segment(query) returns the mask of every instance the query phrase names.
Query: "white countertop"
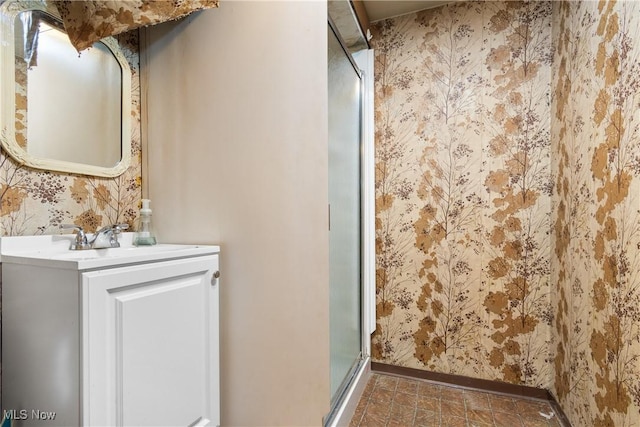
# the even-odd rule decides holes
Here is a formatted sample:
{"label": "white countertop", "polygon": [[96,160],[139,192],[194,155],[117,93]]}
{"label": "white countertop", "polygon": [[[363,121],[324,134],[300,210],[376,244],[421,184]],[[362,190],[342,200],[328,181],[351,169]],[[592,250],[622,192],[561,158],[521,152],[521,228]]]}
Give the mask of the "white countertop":
{"label": "white countertop", "polygon": [[74,235],[17,236],[5,237],[0,238],[0,262],[7,263],[34,265],[63,269],[82,270],[108,268],[127,265],[162,261],[215,254],[220,252],[219,246],[209,245],[169,244],[160,244],[149,246],[133,246],[132,241],[135,233],[123,233],[119,236],[120,248],[115,248],[80,250],[70,250],[69,248],[74,239]]}

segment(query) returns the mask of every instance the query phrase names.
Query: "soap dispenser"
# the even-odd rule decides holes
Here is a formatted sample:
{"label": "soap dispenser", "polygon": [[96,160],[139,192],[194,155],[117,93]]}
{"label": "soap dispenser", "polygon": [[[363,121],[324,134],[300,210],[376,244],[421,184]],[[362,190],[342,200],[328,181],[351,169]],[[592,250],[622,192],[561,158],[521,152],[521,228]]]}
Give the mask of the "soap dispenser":
{"label": "soap dispenser", "polygon": [[142,199],[142,207],[140,211],[138,227],[134,239],[134,245],[141,246],[155,245],[156,243],[155,233],[153,231],[151,224],[151,217],[152,211],[150,208],[150,199]]}

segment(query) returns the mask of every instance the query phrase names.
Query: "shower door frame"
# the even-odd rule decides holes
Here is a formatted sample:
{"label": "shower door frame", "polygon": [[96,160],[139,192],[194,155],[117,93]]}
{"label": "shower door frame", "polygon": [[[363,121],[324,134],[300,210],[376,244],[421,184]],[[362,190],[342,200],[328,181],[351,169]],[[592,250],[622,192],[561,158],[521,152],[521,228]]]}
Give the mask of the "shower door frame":
{"label": "shower door frame", "polygon": [[332,20],[328,16],[328,30],[333,32],[353,68],[360,80],[359,100],[360,104],[359,168],[360,216],[360,336],[360,353],[347,375],[330,399],[331,410],[324,420],[324,425],[334,425],[348,411],[347,406],[354,406],[356,402],[348,402],[354,396],[354,389],[365,374],[369,373],[371,343],[370,336],[375,331],[375,221],[374,188],[373,107],[373,51],[369,49],[359,63],[350,52]]}

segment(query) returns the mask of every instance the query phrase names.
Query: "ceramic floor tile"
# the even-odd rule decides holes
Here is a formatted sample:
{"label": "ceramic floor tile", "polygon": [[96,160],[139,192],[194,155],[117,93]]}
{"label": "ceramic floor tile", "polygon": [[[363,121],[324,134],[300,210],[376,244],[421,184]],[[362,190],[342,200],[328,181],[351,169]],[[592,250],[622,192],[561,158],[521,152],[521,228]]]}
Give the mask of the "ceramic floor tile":
{"label": "ceramic floor tile", "polygon": [[466,419],[461,417],[448,417],[446,418],[442,418],[441,422],[441,426],[444,427],[468,427],[468,424]]}
{"label": "ceramic floor tile", "polygon": [[425,382],[418,385],[418,395],[420,396],[441,397],[441,391],[442,387],[441,386]]}
{"label": "ceramic floor tile", "polygon": [[390,390],[395,392],[396,387],[398,382],[398,378],[389,376],[379,376],[375,384],[375,388],[385,389]]}
{"label": "ceramic floor tile", "polygon": [[468,408],[490,410],[491,408],[488,396],[486,393],[483,393],[471,391],[465,391],[464,395],[464,399],[466,404]]}
{"label": "ceramic floor tile", "polygon": [[518,413],[524,414],[539,415],[540,412],[548,414],[549,412],[553,412],[550,404],[546,402],[537,401],[519,400],[521,399],[515,401],[516,406]]}
{"label": "ceramic floor tile", "polygon": [[552,427],[564,427],[562,423],[557,416],[557,414],[555,414],[553,418],[549,420],[549,426]]}
{"label": "ceramic floor tile", "polygon": [[367,397],[363,396],[358,403],[355,410],[357,413],[358,411],[363,413],[369,401],[369,400]]}
{"label": "ceramic floor tile", "polygon": [[415,408],[417,401],[418,396],[416,394],[412,394],[400,392],[396,392],[393,402],[394,405],[399,405],[411,407]]}
{"label": "ceramic floor tile", "polygon": [[507,397],[500,395],[495,395],[489,397],[491,407],[493,411],[512,413],[514,413],[517,411],[515,403],[512,398]]}
{"label": "ceramic floor tile", "polygon": [[414,407],[400,406],[394,404],[391,409],[390,418],[389,416],[390,423],[393,422],[400,425],[409,426],[413,425],[414,420],[416,411]]}
{"label": "ceramic floor tile", "polygon": [[423,380],[417,380],[383,374],[373,373],[357,406],[349,427],[562,427],[550,404],[545,401],[503,395],[442,385]]}
{"label": "ceramic floor tile", "polygon": [[465,406],[463,402],[452,401],[448,401],[442,400],[440,406],[441,410],[441,414],[445,414],[456,417],[466,417],[466,413]]}
{"label": "ceramic floor tile", "polygon": [[387,421],[386,419],[380,419],[370,415],[366,414],[365,414],[359,426],[366,427],[386,427]]}
{"label": "ceramic floor tile", "polygon": [[403,381],[398,381],[396,389],[397,392],[401,392],[411,394],[417,394],[418,392],[418,387],[420,383],[416,381],[410,380],[401,380]]}
{"label": "ceramic floor tile", "polygon": [[433,425],[440,426],[440,418],[439,414],[432,411],[427,411],[419,409],[416,412],[414,423],[415,426],[424,426]]}
{"label": "ceramic floor tile", "polygon": [[361,422],[363,417],[363,413],[360,413],[356,412],[352,418],[349,424],[349,427],[357,427],[361,425]]}
{"label": "ceramic floor tile", "polygon": [[384,419],[384,420],[388,419],[390,412],[390,405],[385,403],[386,404],[377,404],[374,402],[370,402],[367,406],[365,410],[364,415],[369,415],[377,419]]}
{"label": "ceramic floor tile", "polygon": [[494,419],[493,413],[489,410],[475,409],[467,409],[467,418],[471,424],[471,422],[478,424],[486,424],[493,425]]}
{"label": "ceramic floor tile", "polygon": [[369,397],[373,391],[375,387],[375,381],[369,381],[366,385],[362,395],[364,397]]}
{"label": "ceramic floor tile", "polygon": [[394,392],[390,390],[376,388],[372,393],[369,398],[370,401],[376,402],[382,404],[390,404],[392,401],[394,396]]}
{"label": "ceramic floor tile", "polygon": [[426,396],[418,396],[417,401],[417,407],[420,409],[440,413],[440,399],[436,397]]}
{"label": "ceramic floor tile", "polygon": [[497,412],[494,410],[493,414],[496,427],[522,427],[522,422],[518,414],[512,412],[508,413],[501,412]]}
{"label": "ceramic floor tile", "polygon": [[550,426],[549,422],[545,419],[529,418],[524,418],[522,419],[523,427],[548,427]]}
{"label": "ceramic floor tile", "polygon": [[441,398],[442,400],[453,401],[463,403],[464,401],[464,394],[462,390],[455,388],[447,388],[443,387],[441,391]]}

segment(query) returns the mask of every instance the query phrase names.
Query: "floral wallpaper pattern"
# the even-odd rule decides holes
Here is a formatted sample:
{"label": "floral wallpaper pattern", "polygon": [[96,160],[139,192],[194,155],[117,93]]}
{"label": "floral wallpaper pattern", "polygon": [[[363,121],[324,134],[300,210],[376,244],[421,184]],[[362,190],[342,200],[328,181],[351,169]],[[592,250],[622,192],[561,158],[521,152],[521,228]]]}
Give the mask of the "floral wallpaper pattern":
{"label": "floral wallpaper pattern", "polygon": [[640,426],[640,249],[640,95],[640,4],[634,1],[561,2],[554,5],[554,41],[557,46],[554,64],[552,119],[555,186],[553,234],[555,259],[553,274],[557,296],[555,376],[555,392],[564,410],[575,425],[610,426]]}
{"label": "floral wallpaper pattern", "polygon": [[[59,225],[63,223],[73,223],[81,226],[88,231],[93,231],[104,225],[116,223],[127,223],[133,226],[141,196],[140,121],[140,102],[138,38],[137,32],[128,32],[116,37],[130,65],[132,74],[132,107],[131,111],[132,145],[132,163],[125,173],[115,178],[100,178],[49,172],[29,169],[15,162],[0,149],[0,235],[24,235],[55,234],[59,233]],[[26,108],[26,93],[19,83],[16,92],[16,106]],[[26,115],[18,112],[16,125],[18,142],[24,142],[24,138],[20,139],[19,133],[21,129],[26,129]]]}
{"label": "floral wallpaper pattern", "polygon": [[219,0],[130,0],[126,1],[98,0],[87,1],[65,0],[51,0],[60,13],[66,31],[69,35],[70,41],[79,52],[92,46],[94,42],[108,36],[112,36],[133,30],[141,27],[177,19],[199,10],[218,7]]}
{"label": "floral wallpaper pattern", "polygon": [[550,199],[551,193],[549,108],[551,59],[551,2],[466,2],[412,14],[377,23],[372,41],[376,54],[376,109],[377,279],[378,327],[373,339],[374,359],[380,362],[547,388],[551,381],[550,349],[552,314],[550,295]]}
{"label": "floral wallpaper pattern", "polygon": [[516,2],[475,2],[459,3],[375,23],[372,45],[376,51],[376,145],[377,329],[372,338],[374,361],[551,389],[574,426],[640,426],[640,237],[640,2],[605,0],[600,1]]}

